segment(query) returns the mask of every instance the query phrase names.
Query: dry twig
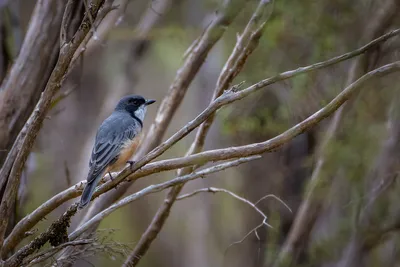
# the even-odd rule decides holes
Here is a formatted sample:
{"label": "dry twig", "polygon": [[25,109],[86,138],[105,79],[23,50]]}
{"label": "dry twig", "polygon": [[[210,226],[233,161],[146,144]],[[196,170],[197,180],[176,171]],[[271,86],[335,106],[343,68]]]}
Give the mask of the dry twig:
{"label": "dry twig", "polygon": [[259,240],[257,232],[258,229],[264,226],[268,227],[273,228],[272,226],[267,223],[267,217],[257,206],[258,203],[267,198],[271,197],[277,200],[283,205],[291,212],[293,212],[288,205],[283,201],[279,198],[274,195],[267,195],[263,197],[254,203],[244,198],[239,196],[231,191],[221,188],[210,187],[206,188],[202,188],[186,194],[178,196],[175,200],[182,200],[187,198],[192,197],[200,193],[215,193],[222,192],[228,194],[238,200],[247,204],[263,217],[263,222],[258,225],[250,231],[240,240],[230,244],[228,248],[234,245],[242,243],[251,233],[254,233]]}

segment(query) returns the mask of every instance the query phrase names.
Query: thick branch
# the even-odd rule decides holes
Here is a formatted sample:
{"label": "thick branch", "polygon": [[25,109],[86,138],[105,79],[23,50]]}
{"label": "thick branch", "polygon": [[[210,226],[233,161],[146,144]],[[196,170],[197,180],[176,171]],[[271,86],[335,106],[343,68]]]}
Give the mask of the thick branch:
{"label": "thick branch", "polygon": [[[55,63],[59,52],[58,39],[60,26],[65,5],[64,1],[59,3],[56,1],[46,1],[40,0],[36,5],[34,10],[19,54],[9,73],[0,86],[0,129],[4,129],[0,133],[0,166],[1,166],[18,134],[34,108],[34,103],[37,102]],[[0,190],[6,181],[0,178]]]}
{"label": "thick branch", "polygon": [[[74,54],[79,45],[84,39],[90,28],[88,22],[87,16],[82,22],[78,30],[70,42],[61,49],[58,61],[51,75],[44,91],[34,111],[18,136],[0,172],[0,180],[7,179],[7,184],[3,199],[0,206],[0,246],[2,246],[8,218],[11,211],[12,204],[15,199],[18,190],[21,173],[24,165],[45,117],[51,105],[51,100],[61,86],[61,82],[66,72]],[[91,2],[90,11],[95,18],[99,9],[103,1],[99,0]]]}

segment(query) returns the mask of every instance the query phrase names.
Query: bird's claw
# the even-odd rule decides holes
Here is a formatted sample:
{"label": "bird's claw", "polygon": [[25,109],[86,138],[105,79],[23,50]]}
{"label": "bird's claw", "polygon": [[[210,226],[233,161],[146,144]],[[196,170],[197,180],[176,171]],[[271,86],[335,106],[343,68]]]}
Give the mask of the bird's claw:
{"label": "bird's claw", "polygon": [[130,166],[131,172],[132,170],[132,168],[135,162],[136,161],[127,161],[127,162]]}
{"label": "bird's claw", "polygon": [[[114,179],[114,178],[111,173],[112,172],[108,172],[109,175],[112,182]],[[117,189],[117,185],[113,188],[116,189]]]}

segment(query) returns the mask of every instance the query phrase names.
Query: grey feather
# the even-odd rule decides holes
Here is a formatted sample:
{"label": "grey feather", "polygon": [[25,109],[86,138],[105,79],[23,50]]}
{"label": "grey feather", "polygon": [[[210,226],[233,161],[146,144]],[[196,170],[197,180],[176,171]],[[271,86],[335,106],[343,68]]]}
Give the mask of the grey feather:
{"label": "grey feather", "polygon": [[93,194],[98,183],[103,176],[106,169],[109,165],[116,161],[124,143],[129,140],[131,140],[141,132],[141,124],[128,113],[123,111],[114,111],[101,125],[97,133],[89,164],[89,173],[87,179],[87,184],[81,198],[80,208],[82,208],[88,204]]}

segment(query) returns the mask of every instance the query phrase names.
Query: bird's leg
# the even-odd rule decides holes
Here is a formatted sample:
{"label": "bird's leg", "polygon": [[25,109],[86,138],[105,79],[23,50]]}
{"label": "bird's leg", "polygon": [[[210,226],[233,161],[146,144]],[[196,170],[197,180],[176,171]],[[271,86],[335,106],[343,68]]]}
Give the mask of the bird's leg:
{"label": "bird's leg", "polygon": [[[114,179],[114,178],[111,173],[112,172],[108,172],[109,175],[112,182]],[[117,185],[113,188],[117,189]]]}
{"label": "bird's leg", "polygon": [[132,167],[135,162],[136,161],[127,161],[127,162],[130,166],[131,171],[132,171]]}

